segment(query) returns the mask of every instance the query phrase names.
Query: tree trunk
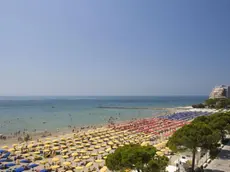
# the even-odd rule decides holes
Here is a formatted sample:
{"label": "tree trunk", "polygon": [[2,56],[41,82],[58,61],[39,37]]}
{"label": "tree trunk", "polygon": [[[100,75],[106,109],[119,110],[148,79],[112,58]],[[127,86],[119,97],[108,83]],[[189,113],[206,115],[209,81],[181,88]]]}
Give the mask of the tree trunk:
{"label": "tree trunk", "polygon": [[196,149],[193,149],[192,152],[192,172],[194,172],[195,163]]}

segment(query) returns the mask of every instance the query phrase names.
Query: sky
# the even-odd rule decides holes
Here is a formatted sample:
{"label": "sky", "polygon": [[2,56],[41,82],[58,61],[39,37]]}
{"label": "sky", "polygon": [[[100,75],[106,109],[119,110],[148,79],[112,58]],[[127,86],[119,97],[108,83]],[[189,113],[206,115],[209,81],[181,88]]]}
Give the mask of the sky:
{"label": "sky", "polygon": [[176,0],[162,0],[158,1],[152,0],[78,0],[70,0],[66,1],[60,0],[41,0],[37,1],[25,0],[0,1],[0,95],[4,96],[57,95],[173,95],[208,95],[215,85],[230,84],[230,0],[196,0],[192,1]]}

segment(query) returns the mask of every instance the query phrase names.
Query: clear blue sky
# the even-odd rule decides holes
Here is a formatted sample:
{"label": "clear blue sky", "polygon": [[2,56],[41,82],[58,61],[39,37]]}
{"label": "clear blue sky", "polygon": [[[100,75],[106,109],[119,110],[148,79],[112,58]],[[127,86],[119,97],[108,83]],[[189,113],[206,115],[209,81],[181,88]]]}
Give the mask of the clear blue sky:
{"label": "clear blue sky", "polygon": [[230,84],[230,0],[196,0],[192,1],[178,0],[157,0],[84,0],[80,1],[74,0],[45,0],[33,1],[29,0],[13,1],[0,1],[0,95],[189,95],[193,94],[200,95],[207,95],[216,84]]}

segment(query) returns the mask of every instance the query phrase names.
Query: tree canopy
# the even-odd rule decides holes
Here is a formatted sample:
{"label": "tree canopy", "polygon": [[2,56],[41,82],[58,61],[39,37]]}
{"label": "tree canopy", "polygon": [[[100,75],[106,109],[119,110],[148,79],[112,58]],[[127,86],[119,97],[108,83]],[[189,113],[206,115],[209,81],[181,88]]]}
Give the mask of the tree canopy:
{"label": "tree canopy", "polygon": [[143,172],[159,172],[163,171],[166,167],[168,162],[168,158],[164,156],[161,157],[156,155],[156,149],[152,146],[129,145],[128,145],[126,145],[115,150],[115,152],[107,156],[106,162],[106,166],[111,170],[116,171],[123,171],[127,169],[131,169]]}
{"label": "tree canopy", "polygon": [[170,137],[168,143],[166,144],[170,147],[169,148],[175,151],[182,151],[186,149],[190,149],[191,150],[193,154],[192,165],[192,170],[194,170],[195,162],[195,155],[198,147],[208,149],[218,142],[219,140],[219,136],[217,132],[216,132],[210,127],[206,124],[202,122],[196,122],[188,125],[186,125],[178,130]]}

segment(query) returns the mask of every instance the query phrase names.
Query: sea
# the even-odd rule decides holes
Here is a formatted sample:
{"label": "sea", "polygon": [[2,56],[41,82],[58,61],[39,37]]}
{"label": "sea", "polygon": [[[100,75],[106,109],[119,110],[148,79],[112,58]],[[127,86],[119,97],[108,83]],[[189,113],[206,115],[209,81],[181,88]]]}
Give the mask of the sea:
{"label": "sea", "polygon": [[89,125],[103,125],[107,123],[110,118],[119,121],[130,120],[134,118],[139,118],[152,117],[164,111],[162,110],[157,110],[153,108],[165,108],[183,106],[189,106],[193,104],[200,103],[207,99],[207,96],[95,96],[80,97],[78,96],[62,96],[52,97],[48,96],[34,97],[0,97],[0,134],[9,134],[18,131],[22,131],[25,129],[30,132],[35,131],[54,131],[64,129],[70,125],[71,126],[81,127]]}

